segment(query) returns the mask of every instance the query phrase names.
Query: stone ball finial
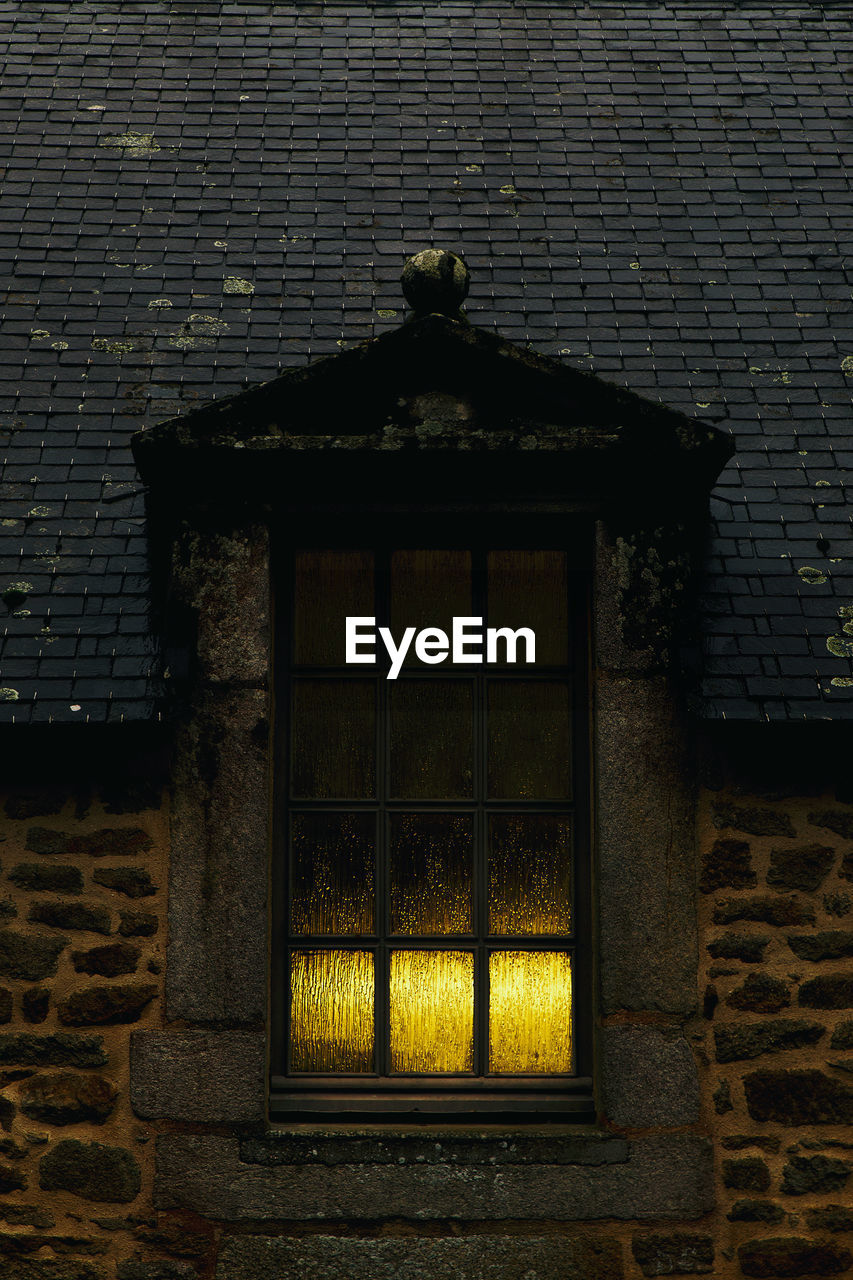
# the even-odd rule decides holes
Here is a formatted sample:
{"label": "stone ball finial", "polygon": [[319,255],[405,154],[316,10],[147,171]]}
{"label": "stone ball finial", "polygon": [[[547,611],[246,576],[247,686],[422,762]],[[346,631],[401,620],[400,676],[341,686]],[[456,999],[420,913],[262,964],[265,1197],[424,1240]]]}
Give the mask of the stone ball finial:
{"label": "stone ball finial", "polygon": [[404,296],[417,316],[439,313],[455,319],[461,319],[460,307],[468,293],[470,274],[462,257],[448,251],[434,248],[421,251],[408,259],[402,273],[401,280]]}

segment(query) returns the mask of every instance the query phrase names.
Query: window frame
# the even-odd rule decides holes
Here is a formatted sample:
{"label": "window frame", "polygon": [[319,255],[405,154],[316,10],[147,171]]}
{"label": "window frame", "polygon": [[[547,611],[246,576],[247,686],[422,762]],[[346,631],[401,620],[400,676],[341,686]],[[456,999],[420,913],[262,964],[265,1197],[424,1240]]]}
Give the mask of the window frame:
{"label": "window frame", "polygon": [[[487,1118],[498,1121],[553,1120],[582,1124],[595,1120],[593,1020],[594,1003],[591,817],[591,596],[593,528],[586,517],[525,515],[484,516],[473,535],[470,520],[453,516],[301,521],[299,526],[279,529],[272,546],[273,621],[273,715],[270,1018],[270,1118],[274,1121],[326,1121],[335,1117],[348,1121]],[[567,812],[573,813],[573,936],[503,939],[502,950],[571,950],[573,955],[573,1035],[575,1070],[572,1075],[428,1076],[286,1074],[287,960],[286,914],[289,867],[287,783],[291,668],[289,649],[293,551],[301,549],[371,549],[376,550],[469,548],[484,561],[487,550],[555,549],[567,554],[571,667],[513,668],[426,666],[407,668],[410,678],[432,680],[469,677],[507,679],[568,679],[571,684],[572,801],[523,801],[524,812]],[[475,814],[483,828],[480,840],[486,842],[485,814],[519,811],[519,801],[491,801],[477,791],[470,802],[389,801],[383,796],[363,803],[384,823],[389,812],[466,812]],[[487,934],[442,936],[425,945],[419,938],[392,940],[380,931],[375,943],[341,938],[342,947],[361,950],[398,947],[482,950],[486,958],[492,948]],[[380,668],[323,668],[325,676],[361,677],[379,682],[382,703],[388,692]],[[329,801],[316,807],[326,812],[349,806],[350,801]],[[486,891],[475,875],[474,893]],[[475,1007],[475,1035],[482,1009]],[[377,1007],[377,1020],[388,1012]],[[382,730],[377,722],[377,750]],[[299,810],[313,807],[299,800]]]}

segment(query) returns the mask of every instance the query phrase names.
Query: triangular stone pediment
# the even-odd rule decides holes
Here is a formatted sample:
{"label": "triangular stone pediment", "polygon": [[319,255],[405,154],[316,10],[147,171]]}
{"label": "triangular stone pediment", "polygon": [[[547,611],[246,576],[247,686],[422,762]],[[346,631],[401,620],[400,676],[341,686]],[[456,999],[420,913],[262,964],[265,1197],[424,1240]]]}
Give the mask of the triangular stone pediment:
{"label": "triangular stone pediment", "polygon": [[657,490],[674,482],[707,492],[732,450],[731,439],[711,426],[456,319],[434,313],[406,323],[397,330],[141,432],[133,438],[134,453],[144,479],[153,486],[191,485],[194,473],[212,484],[224,467],[232,487],[242,474],[269,483],[274,478],[323,475],[330,482],[350,465],[363,472],[368,457],[374,458],[374,470],[386,477],[415,454],[428,471],[465,478],[477,456],[490,472],[502,457],[531,481],[556,469],[562,490],[571,479],[594,490],[647,483]]}

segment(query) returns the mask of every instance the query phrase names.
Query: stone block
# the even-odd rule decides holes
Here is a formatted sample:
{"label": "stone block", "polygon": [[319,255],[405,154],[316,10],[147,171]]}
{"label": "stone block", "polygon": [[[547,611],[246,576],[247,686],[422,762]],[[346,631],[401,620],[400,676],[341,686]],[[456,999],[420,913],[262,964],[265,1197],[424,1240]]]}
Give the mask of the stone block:
{"label": "stone block", "polygon": [[10,978],[37,981],[56,974],[59,955],[70,940],[63,937],[46,937],[22,934],[10,929],[0,929],[0,973]]}
{"label": "stone block", "polygon": [[708,952],[714,959],[735,959],[750,963],[757,963],[763,959],[764,951],[770,940],[767,935],[740,934],[731,931],[721,935],[707,945]]}
{"label": "stone block", "polygon": [[128,897],[135,899],[154,895],[157,891],[157,887],[152,881],[148,872],[142,868],[136,867],[123,867],[121,868],[98,868],[93,873],[93,881]]}
{"label": "stone block", "polygon": [[853,1167],[850,1163],[834,1158],[821,1155],[812,1156],[795,1156],[784,1166],[781,1187],[782,1192],[791,1195],[800,1195],[815,1192],[834,1192],[843,1188],[850,1176]]}
{"label": "stone block", "polygon": [[730,839],[717,839],[711,849],[703,854],[699,885],[701,893],[707,894],[721,888],[733,888],[737,889],[754,887],[757,883],[757,876],[752,867],[750,845],[744,840]]}
{"label": "stone block", "polygon": [[735,1201],[727,1215],[728,1220],[734,1222],[762,1222],[774,1224],[782,1221],[785,1217],[785,1211],[781,1206],[765,1200],[740,1199]]}
{"label": "stone block", "polygon": [[814,1241],[798,1237],[780,1237],[748,1241],[738,1248],[738,1258],[742,1274],[747,1277],[824,1277],[845,1274],[853,1264],[853,1254],[846,1248],[828,1241]]}
{"label": "stone block", "polygon": [[24,1018],[30,1023],[39,1024],[45,1021],[49,1010],[51,992],[46,988],[31,988],[23,993],[21,1000],[21,1005]]}
{"label": "stone block", "polygon": [[747,1157],[738,1159],[723,1159],[722,1164],[723,1185],[729,1189],[756,1191],[766,1191],[770,1185],[770,1175],[768,1167],[764,1160],[758,1157]]}
{"label": "stone block", "polygon": [[116,1280],[198,1280],[198,1271],[189,1262],[163,1259],[154,1261],[131,1259],[119,1263],[116,1272]]}
{"label": "stone block", "polygon": [[66,832],[33,826],[27,831],[26,849],[39,854],[50,855],[60,854],[71,857],[86,856],[98,857],[123,855],[136,856],[148,852],[153,846],[152,838],[143,829],[126,827],[106,828],[88,833]]}
{"label": "stone block", "polygon": [[632,1252],[645,1277],[677,1275],[707,1274],[713,1270],[714,1258],[714,1246],[711,1236],[680,1232],[671,1235],[655,1234],[635,1237],[632,1242]]}
{"label": "stone block", "polygon": [[410,1236],[396,1239],[357,1239],[319,1234],[295,1239],[261,1236],[232,1237],[223,1245],[215,1274],[216,1280],[353,1280],[360,1276],[374,1280],[477,1280],[478,1276],[496,1280],[620,1280],[625,1276],[619,1242],[605,1237],[588,1240],[562,1236],[503,1236],[480,1234],[469,1238],[437,1238]]}
{"label": "stone block", "polygon": [[835,851],[832,847],[816,844],[795,847],[776,848],[771,851],[770,866],[767,875],[767,883],[774,886],[811,892],[817,890],[823,882],[830,870],[835,858]]}
{"label": "stone block", "polygon": [[721,1063],[751,1059],[767,1054],[772,1054],[813,1045],[825,1034],[826,1029],[822,1024],[790,1019],[779,1019],[757,1023],[724,1025],[714,1029],[715,1052],[716,1060]]}
{"label": "stone block", "polygon": [[813,923],[815,919],[815,909],[812,903],[794,897],[768,896],[720,900],[715,906],[713,918],[715,924],[726,924],[742,921],[751,921],[769,924],[775,926],[795,926]]}
{"label": "stone block", "polygon": [[5,1194],[12,1191],[26,1189],[27,1185],[27,1177],[19,1170],[7,1165],[0,1164],[0,1194]]}
{"label": "stone block", "polygon": [[176,594],[196,615],[196,659],[200,679],[211,682],[265,685],[270,668],[270,631],[269,528],[260,525],[235,533],[186,531],[174,557],[173,588]]}
{"label": "stone block", "polygon": [[853,840],[853,812],[840,810],[825,810],[808,813],[808,821],[813,825],[830,830],[848,840]]}
{"label": "stone block", "polygon": [[659,1010],[675,1013],[693,1012],[696,1006],[695,855],[693,803],[684,762],[691,757],[671,686],[663,676],[653,679],[610,677],[600,679],[596,691],[596,725],[599,921],[601,965],[601,1001],[604,1014],[625,1010]]}
{"label": "stone block", "polygon": [[798,958],[811,961],[819,961],[837,959],[853,955],[853,930],[828,930],[809,935],[788,936],[787,941],[790,948]]}
{"label": "stone block", "polygon": [[41,863],[18,863],[9,873],[9,880],[22,890],[38,892],[45,891],[77,894],[83,891],[83,875],[77,866],[63,864]]}
{"label": "stone block", "polygon": [[[435,1162],[348,1163],[345,1156],[347,1139],[339,1139],[343,1160],[330,1164],[327,1151],[292,1164],[254,1165],[242,1160],[238,1138],[211,1134],[161,1134],[156,1141],[155,1202],[158,1208],[183,1208],[224,1222],[271,1221],[422,1219],[536,1220],[577,1221],[597,1219],[694,1219],[709,1211],[714,1205],[711,1146],[707,1140],[693,1135],[669,1135],[630,1141],[627,1160],[614,1164],[501,1163],[502,1143],[491,1139],[491,1160],[476,1164],[458,1160],[449,1164],[444,1156]],[[552,1136],[549,1144],[556,1149],[560,1140]]]}
{"label": "stone block", "polygon": [[691,1049],[680,1033],[666,1033],[648,1026],[619,1025],[604,1028],[600,1035],[604,1113],[611,1124],[635,1128],[694,1124],[699,1119],[699,1087],[696,1066]]}
{"label": "stone block", "polygon": [[749,973],[742,986],[732,991],[726,999],[726,1004],[734,1008],[756,1012],[775,1012],[790,1005],[791,1001],[789,988],[782,980],[763,973]]}
{"label": "stone block", "polygon": [[109,977],[136,972],[140,953],[139,948],[129,943],[113,943],[83,951],[72,951],[72,961],[76,972]]}
{"label": "stone block", "polygon": [[108,1063],[101,1036],[61,1033],[46,1035],[27,1033],[6,1032],[0,1034],[0,1065],[45,1066],[99,1067]]}
{"label": "stone block", "polygon": [[839,1205],[832,1204],[806,1210],[806,1222],[811,1229],[816,1231],[843,1232],[853,1232],[853,1209]]}
{"label": "stone block", "polygon": [[853,1122],[853,1089],[830,1078],[817,1070],[763,1070],[748,1074],[743,1081],[748,1111],[751,1118],[760,1122],[772,1121],[787,1126],[821,1124],[845,1124]]}
{"label": "stone block", "polygon": [[265,1039],[263,1033],[232,1031],[139,1031],[131,1036],[131,1103],[136,1114],[145,1119],[165,1119],[216,1124],[262,1122],[265,1117]]}
{"label": "stone block", "polygon": [[118,932],[122,937],[145,937],[152,936],[158,932],[159,922],[157,916],[151,912],[123,910],[119,912],[120,920]]}
{"label": "stone block", "polygon": [[830,1042],[830,1048],[835,1049],[853,1049],[853,1020],[847,1020],[838,1024],[834,1030]]}
{"label": "stone block", "polygon": [[26,1116],[51,1124],[62,1125],[86,1122],[102,1125],[113,1112],[118,1094],[116,1086],[104,1077],[96,1074],[80,1074],[66,1072],[53,1075],[40,1075],[30,1079],[22,1087],[20,1109]]}
{"label": "stone block", "polygon": [[72,1026],[128,1024],[137,1021],[145,1008],[158,994],[158,987],[152,984],[126,985],[116,985],[92,987],[74,992],[60,1000],[57,1005],[58,1017],[63,1024]]}
{"label": "stone block", "polygon": [[822,1009],[844,1009],[853,1008],[853,976],[844,973],[817,977],[801,984],[798,995],[798,1001],[801,1006]]}
{"label": "stone block", "polygon": [[80,903],[58,902],[32,902],[27,918],[30,922],[41,923],[64,930],[94,932],[102,934],[109,934],[111,930],[111,914],[106,908],[99,906],[90,906]]}
{"label": "stone block", "polygon": [[713,805],[713,823],[718,828],[731,828],[749,834],[760,836],[795,836],[796,832],[789,816],[784,812],[772,809],[738,806],[728,802],[720,802]]}
{"label": "stone block", "polygon": [[267,1012],[268,772],[266,726],[268,714],[267,694],[251,689],[228,693],[210,693],[201,700],[176,752],[176,783],[173,809],[169,907],[169,939],[166,973],[167,1017],[201,1023],[231,1019],[243,1024],[265,1024]]}
{"label": "stone block", "polygon": [[130,1152],[123,1148],[96,1143],[85,1143],[72,1139],[65,1139],[53,1146],[41,1160],[39,1167],[39,1184],[42,1190],[69,1191],[86,1200],[104,1203],[127,1203],[135,1199],[141,1189],[141,1173],[137,1162]]}

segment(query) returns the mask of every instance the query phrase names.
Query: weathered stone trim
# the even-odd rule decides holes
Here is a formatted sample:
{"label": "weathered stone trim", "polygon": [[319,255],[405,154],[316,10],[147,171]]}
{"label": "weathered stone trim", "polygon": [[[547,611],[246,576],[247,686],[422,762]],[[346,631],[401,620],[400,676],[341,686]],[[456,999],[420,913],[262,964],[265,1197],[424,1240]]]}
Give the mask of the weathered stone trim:
{"label": "weathered stone trim", "polygon": [[135,1114],[144,1119],[166,1119],[193,1122],[245,1124],[262,1122],[265,1118],[266,1043],[263,1033],[235,1031],[152,1031],[133,1033],[131,1037],[131,1101]]}
{"label": "weathered stone trim", "polygon": [[215,1280],[327,1280],[331,1277],[362,1276],[377,1280],[461,1280],[465,1277],[487,1275],[498,1280],[535,1280],[539,1277],[558,1277],[562,1280],[621,1280],[624,1275],[620,1245],[615,1241],[566,1238],[561,1236],[517,1237],[477,1235],[467,1239],[446,1238],[356,1239],[328,1235],[299,1238],[252,1236],[228,1239],[220,1254]]}
{"label": "weathered stone trim", "polygon": [[[713,1207],[711,1142],[694,1134],[634,1139],[627,1144],[627,1159],[615,1164],[514,1163],[506,1160],[507,1140],[484,1138],[481,1152],[488,1147],[488,1162],[450,1161],[440,1144],[432,1162],[399,1156],[392,1164],[330,1162],[319,1147],[316,1154],[285,1165],[251,1165],[241,1159],[239,1138],[209,1134],[166,1134],[157,1139],[156,1203],[161,1209],[180,1207],[226,1221],[296,1221],[360,1219],[374,1221],[400,1217],[408,1219],[498,1220],[695,1219]],[[348,1138],[335,1139],[345,1158]]]}

